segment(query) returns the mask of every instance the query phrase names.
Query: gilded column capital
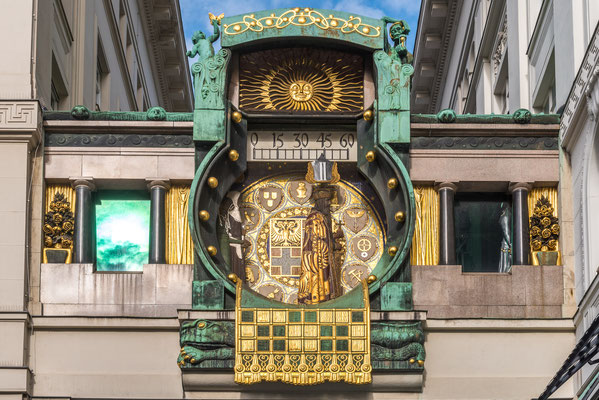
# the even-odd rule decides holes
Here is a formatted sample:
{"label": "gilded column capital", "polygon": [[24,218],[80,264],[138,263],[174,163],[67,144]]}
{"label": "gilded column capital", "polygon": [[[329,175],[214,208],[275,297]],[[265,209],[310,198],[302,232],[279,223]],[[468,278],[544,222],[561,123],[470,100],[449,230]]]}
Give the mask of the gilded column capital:
{"label": "gilded column capital", "polygon": [[168,178],[147,178],[146,181],[148,190],[151,190],[156,187],[161,188],[165,190],[169,190],[171,186],[170,181]]}
{"label": "gilded column capital", "polygon": [[456,193],[457,189],[457,185],[455,183],[451,182],[443,182],[435,185],[435,189],[437,192],[443,189],[449,189]]}
{"label": "gilded column capital", "polygon": [[69,177],[69,181],[70,181],[73,188],[77,190],[77,187],[87,187],[89,190],[94,191],[96,190],[96,185],[95,187],[94,181],[92,177]]}

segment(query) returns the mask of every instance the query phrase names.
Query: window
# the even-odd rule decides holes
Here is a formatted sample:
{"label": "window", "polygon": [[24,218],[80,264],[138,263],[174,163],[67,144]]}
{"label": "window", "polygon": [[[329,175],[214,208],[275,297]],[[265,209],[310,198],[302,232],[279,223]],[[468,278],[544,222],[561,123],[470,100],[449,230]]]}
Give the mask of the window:
{"label": "window", "polygon": [[96,80],[95,95],[95,110],[99,111],[110,108],[109,97],[109,71],[108,66],[101,41],[98,35],[97,48]]}
{"label": "window", "polygon": [[143,87],[141,79],[142,78],[141,71],[138,70],[137,76],[136,79],[137,84],[136,85],[136,101],[138,110],[143,111],[143,100],[144,94]]}
{"label": "window", "polygon": [[143,271],[143,264],[148,263],[149,251],[150,203],[149,193],[142,191],[132,191],[104,190],[95,193],[95,234],[96,256],[96,270],[101,271]]}
{"label": "window", "polygon": [[457,263],[463,265],[463,272],[509,272],[511,265],[511,242],[512,232],[511,201],[510,197],[502,193],[457,193],[455,197],[454,209],[455,225],[455,240]]}
{"label": "window", "polygon": [[60,98],[54,82],[53,80],[51,83],[51,109],[54,110],[58,110],[59,108]]}
{"label": "window", "polygon": [[50,108],[55,111],[62,109],[66,109],[69,107],[67,99],[68,97],[68,93],[62,73],[57,61],[53,52],[52,57],[51,82],[50,95]]}

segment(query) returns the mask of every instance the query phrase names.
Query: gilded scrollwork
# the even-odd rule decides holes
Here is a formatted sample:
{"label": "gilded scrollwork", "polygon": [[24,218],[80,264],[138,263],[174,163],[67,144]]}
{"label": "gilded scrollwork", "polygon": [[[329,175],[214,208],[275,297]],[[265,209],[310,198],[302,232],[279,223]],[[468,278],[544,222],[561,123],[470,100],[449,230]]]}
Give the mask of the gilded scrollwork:
{"label": "gilded scrollwork", "polygon": [[248,31],[256,32],[260,32],[271,29],[284,29],[290,26],[314,26],[324,30],[334,30],[346,34],[356,33],[363,36],[373,38],[381,36],[381,28],[363,22],[361,17],[353,15],[346,19],[331,14],[325,15],[318,11],[311,8],[301,8],[297,7],[288,10],[279,15],[272,13],[267,16],[258,18],[253,14],[248,14],[243,16],[242,20],[234,22],[230,24],[224,25],[224,34],[229,35],[238,35]]}

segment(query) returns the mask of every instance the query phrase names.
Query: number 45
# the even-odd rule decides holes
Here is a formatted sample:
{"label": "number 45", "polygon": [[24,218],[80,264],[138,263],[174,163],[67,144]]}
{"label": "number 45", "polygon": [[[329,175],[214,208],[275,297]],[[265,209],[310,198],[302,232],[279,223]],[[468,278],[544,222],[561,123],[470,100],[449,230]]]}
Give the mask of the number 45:
{"label": "number 45", "polygon": [[321,143],[321,148],[328,148],[332,146],[332,141],[330,140],[331,134],[329,133],[321,133],[319,137],[316,141],[320,143]]}

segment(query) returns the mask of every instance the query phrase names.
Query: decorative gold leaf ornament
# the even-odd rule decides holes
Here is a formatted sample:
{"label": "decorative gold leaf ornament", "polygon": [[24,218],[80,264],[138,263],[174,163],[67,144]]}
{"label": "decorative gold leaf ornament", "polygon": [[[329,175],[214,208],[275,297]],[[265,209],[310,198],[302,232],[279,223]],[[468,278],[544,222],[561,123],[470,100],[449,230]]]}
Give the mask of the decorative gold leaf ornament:
{"label": "decorative gold leaf ornament", "polygon": [[234,36],[248,31],[259,32],[270,29],[283,29],[289,26],[308,26],[312,25],[323,30],[334,30],[344,34],[356,33],[363,36],[372,38],[381,36],[381,28],[373,25],[363,23],[361,17],[352,15],[347,19],[337,17],[332,14],[325,16],[322,13],[311,8],[301,8],[298,7],[288,10],[277,16],[275,13],[260,18],[256,18],[255,14],[244,15],[242,20],[229,24],[224,25],[224,34]]}
{"label": "decorative gold leaf ornament", "polygon": [[361,56],[335,51],[324,51],[317,49],[299,48],[258,51],[240,56],[240,109],[252,111],[273,111],[282,110],[311,112],[315,111],[334,112],[360,112],[363,108],[363,60]]}
{"label": "decorative gold leaf ornament", "polygon": [[545,196],[541,196],[534,208],[534,212],[530,219],[530,229],[531,247],[533,251],[553,251],[557,250],[557,241],[560,232],[560,228],[557,217],[553,216],[554,209],[552,205]]}

